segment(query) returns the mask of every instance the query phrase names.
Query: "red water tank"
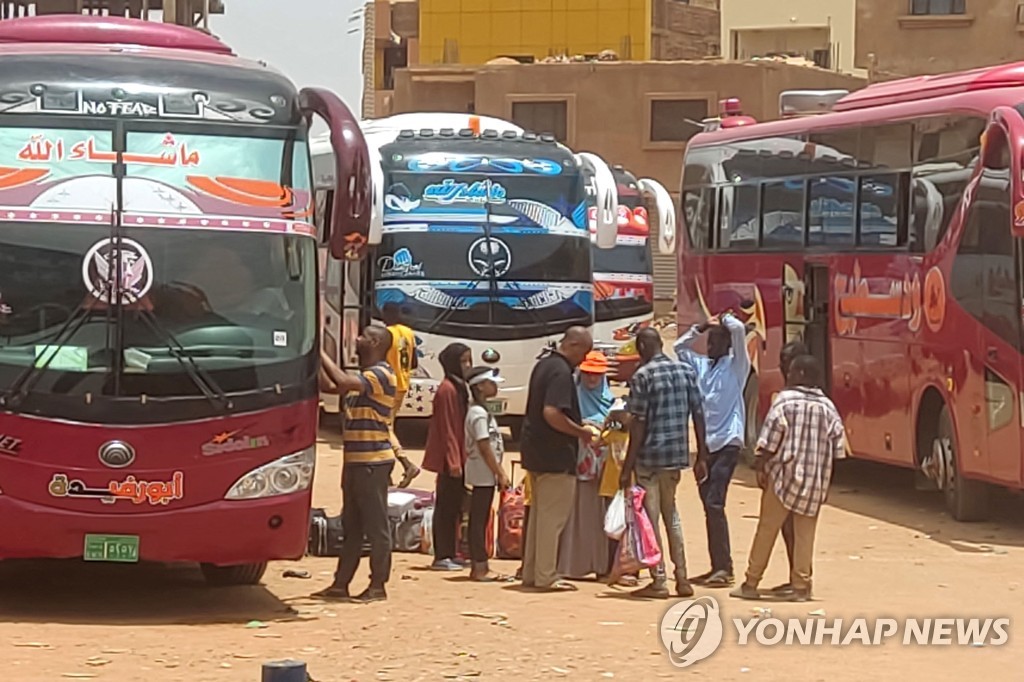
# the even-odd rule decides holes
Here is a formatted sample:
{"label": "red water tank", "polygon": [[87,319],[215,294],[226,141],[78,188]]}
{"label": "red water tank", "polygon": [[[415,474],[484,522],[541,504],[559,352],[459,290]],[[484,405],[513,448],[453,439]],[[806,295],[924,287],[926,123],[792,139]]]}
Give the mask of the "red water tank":
{"label": "red water tank", "polygon": [[235,55],[230,47],[210,35],[192,28],[169,24],[117,17],[78,15],[69,14],[19,18],[0,21],[0,43],[45,43],[131,45],[199,51],[227,55]]}

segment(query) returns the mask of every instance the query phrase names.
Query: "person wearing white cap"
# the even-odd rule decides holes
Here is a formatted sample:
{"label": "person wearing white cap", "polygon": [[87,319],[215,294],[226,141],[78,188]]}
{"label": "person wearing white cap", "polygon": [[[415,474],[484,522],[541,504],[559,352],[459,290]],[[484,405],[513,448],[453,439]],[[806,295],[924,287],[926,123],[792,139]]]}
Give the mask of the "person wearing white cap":
{"label": "person wearing white cap", "polygon": [[480,582],[508,581],[505,577],[492,574],[489,568],[486,540],[488,524],[493,504],[496,486],[509,487],[510,481],[502,466],[503,442],[496,419],[487,409],[486,402],[498,394],[498,384],[505,382],[494,367],[474,367],[467,374],[467,381],[471,394],[471,404],[467,412],[465,427],[466,431],[465,440],[467,455],[465,467],[465,483],[472,488],[469,524],[469,541],[472,564],[470,579]]}

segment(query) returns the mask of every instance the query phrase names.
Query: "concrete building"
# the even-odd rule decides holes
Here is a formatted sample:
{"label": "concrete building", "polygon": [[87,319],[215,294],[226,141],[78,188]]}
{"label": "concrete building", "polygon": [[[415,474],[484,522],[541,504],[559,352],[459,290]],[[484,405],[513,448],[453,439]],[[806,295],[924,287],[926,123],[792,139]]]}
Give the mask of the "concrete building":
{"label": "concrete building", "polygon": [[367,41],[364,59],[364,117],[384,116],[391,112],[390,102],[395,70],[407,66],[445,64],[481,65],[498,58],[527,64],[553,58],[595,59],[600,56],[628,60],[662,60],[695,59],[720,55],[718,0],[490,0],[376,0],[366,5],[364,23]]}
{"label": "concrete building", "polygon": [[772,2],[764,0],[721,0],[721,41],[723,56],[728,59],[742,61],[774,54],[800,55],[822,68],[850,73],[854,72],[856,0],[788,0],[784,2]]}
{"label": "concrete building", "polygon": [[71,14],[104,15],[134,18],[147,18],[149,11],[160,11],[165,13],[165,22],[201,28],[208,31],[208,19],[210,14],[224,14],[224,0],[0,0],[0,19],[5,19],[36,15]]}
{"label": "concrete building", "polygon": [[[420,111],[469,111],[506,118],[537,132],[550,132],[575,150],[595,152],[612,163],[621,164],[640,177],[655,177],[678,198],[683,150],[688,140],[702,129],[702,119],[717,116],[719,99],[740,97],[747,114],[761,120],[778,118],[779,93],[792,89],[857,89],[865,84],[861,79],[820,69],[767,62],[756,63],[714,62],[595,62],[589,63],[465,66],[415,66],[395,72],[392,113]],[[670,301],[675,289],[675,259],[655,255],[655,297]]]}
{"label": "concrete building", "polygon": [[1024,59],[1024,4],[1019,0],[856,0],[856,65],[868,70],[872,80],[886,80],[908,76],[948,72]]}

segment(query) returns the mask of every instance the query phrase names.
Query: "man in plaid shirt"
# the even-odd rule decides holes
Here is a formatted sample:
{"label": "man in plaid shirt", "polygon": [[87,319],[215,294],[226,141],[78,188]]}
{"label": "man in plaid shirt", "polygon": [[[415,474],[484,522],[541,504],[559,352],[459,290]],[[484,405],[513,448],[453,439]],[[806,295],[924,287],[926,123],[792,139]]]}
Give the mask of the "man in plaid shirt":
{"label": "man in plaid shirt", "polygon": [[[689,449],[689,421],[693,419],[699,450],[693,465],[699,481],[706,476],[706,444],[704,417],[696,375],[692,368],[665,355],[661,336],[656,329],[647,327],[637,335],[637,347],[642,363],[630,382],[629,411],[632,416],[628,450],[620,478],[621,488],[628,489],[635,471],[638,485],[645,490],[644,509],[657,532],[660,518],[664,521],[669,541],[669,551],[675,570],[676,594],[681,597],[690,597],[695,593],[687,578],[682,529],[676,503],[676,494],[682,470],[690,466]],[[662,546],[662,562],[651,570],[653,584],[632,592],[634,596],[642,598],[667,599],[669,594]],[[658,531],[659,547],[663,542]]]}
{"label": "man in plaid shirt", "polygon": [[795,359],[790,368],[790,387],[777,394],[770,409],[757,444],[757,478],[762,491],[759,520],[750,552],[745,582],[730,595],[745,599],[760,599],[758,587],[769,561],[777,537],[788,516],[792,515],[793,531],[793,551],[791,575],[792,592],[787,595],[791,601],[806,601],[810,596],[814,539],[819,511],[827,496],[831,480],[834,460],[845,457],[845,432],[842,420],[833,403],[818,389],[820,372],[817,359],[805,354]]}

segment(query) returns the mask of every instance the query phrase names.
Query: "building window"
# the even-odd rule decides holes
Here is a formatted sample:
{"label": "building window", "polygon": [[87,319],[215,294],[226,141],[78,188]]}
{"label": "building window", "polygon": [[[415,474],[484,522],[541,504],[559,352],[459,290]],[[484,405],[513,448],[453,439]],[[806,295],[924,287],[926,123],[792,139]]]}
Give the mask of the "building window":
{"label": "building window", "polygon": [[911,0],[911,15],[948,15],[965,14],[966,8],[966,0]]}
{"label": "building window", "polygon": [[708,117],[709,113],[708,101],[704,99],[652,99],[650,103],[650,142],[686,142],[703,129],[702,121]]}
{"label": "building window", "polygon": [[512,103],[511,118],[514,123],[528,130],[539,134],[550,133],[560,142],[568,144],[568,103],[565,99],[556,101],[516,101]]}

